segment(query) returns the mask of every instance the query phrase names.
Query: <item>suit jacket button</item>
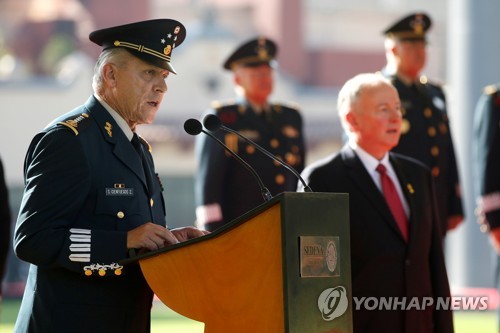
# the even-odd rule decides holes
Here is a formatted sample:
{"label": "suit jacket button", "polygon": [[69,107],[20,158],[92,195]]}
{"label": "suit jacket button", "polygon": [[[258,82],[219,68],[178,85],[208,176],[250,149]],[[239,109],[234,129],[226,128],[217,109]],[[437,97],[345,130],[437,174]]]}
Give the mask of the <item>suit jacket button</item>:
{"label": "suit jacket button", "polygon": [[125,214],[121,211],[120,210],[117,214],[117,217],[120,219],[124,218]]}

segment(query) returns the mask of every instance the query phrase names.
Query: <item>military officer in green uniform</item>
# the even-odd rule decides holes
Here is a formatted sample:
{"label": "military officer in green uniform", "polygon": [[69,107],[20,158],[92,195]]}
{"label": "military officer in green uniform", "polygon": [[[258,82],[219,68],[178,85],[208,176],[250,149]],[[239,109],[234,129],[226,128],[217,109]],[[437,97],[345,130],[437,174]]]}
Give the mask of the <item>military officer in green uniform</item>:
{"label": "military officer in green uniform", "polygon": [[[218,116],[223,125],[238,131],[293,167],[299,172],[304,168],[305,151],[301,115],[295,106],[273,103],[268,99],[273,89],[275,59],[277,51],[277,45],[268,38],[259,37],[241,44],[224,62],[224,69],[232,71],[238,97],[233,101],[215,104],[209,112]],[[228,154],[213,140],[205,135],[197,136],[196,155],[198,163],[198,170],[195,181],[196,212],[197,224],[208,230],[213,230],[230,221],[262,203],[263,198],[258,184],[249,171]],[[273,196],[284,191],[295,191],[297,186],[297,178],[288,170],[233,134],[218,131],[214,134],[255,169]]]}
{"label": "military officer in green uniform", "polygon": [[424,13],[414,13],[399,20],[384,30],[387,64],[382,73],[390,79],[398,91],[402,105],[403,118],[400,141],[393,151],[416,158],[428,166],[435,180],[438,195],[437,199],[441,224],[443,238],[447,231],[453,229],[459,225],[463,219],[462,201],[458,171],[446,107],[445,94],[440,86],[429,81],[421,72],[426,63],[426,49],[427,45],[426,34],[431,25],[431,18]]}

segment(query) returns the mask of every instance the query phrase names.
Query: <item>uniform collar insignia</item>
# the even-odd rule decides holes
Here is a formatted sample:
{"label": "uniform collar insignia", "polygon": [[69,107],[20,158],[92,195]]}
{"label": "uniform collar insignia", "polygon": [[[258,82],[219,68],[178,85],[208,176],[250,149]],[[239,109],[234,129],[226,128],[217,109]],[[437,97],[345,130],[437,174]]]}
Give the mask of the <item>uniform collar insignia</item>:
{"label": "uniform collar insignia", "polygon": [[104,128],[109,136],[110,137],[112,137],[112,127],[111,123],[107,122],[106,121]]}

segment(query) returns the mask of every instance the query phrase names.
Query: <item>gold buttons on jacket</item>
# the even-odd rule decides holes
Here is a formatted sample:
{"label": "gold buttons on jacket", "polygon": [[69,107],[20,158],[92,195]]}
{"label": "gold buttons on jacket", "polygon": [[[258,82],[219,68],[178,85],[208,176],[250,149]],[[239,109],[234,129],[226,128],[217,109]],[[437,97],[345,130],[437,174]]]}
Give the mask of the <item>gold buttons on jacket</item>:
{"label": "gold buttons on jacket", "polygon": [[432,116],[432,110],[430,108],[426,108],[425,110],[424,108],[424,117],[427,118],[431,118]]}
{"label": "gold buttons on jacket", "polygon": [[434,137],[436,134],[436,128],[434,126],[430,126],[428,129],[428,134],[430,137]]}
{"label": "gold buttons on jacket", "polygon": [[120,210],[117,214],[117,217],[120,219],[124,218],[125,214],[121,211]]}
{"label": "gold buttons on jacket", "polygon": [[251,155],[252,154],[255,152],[255,147],[250,145],[249,144],[246,148],[246,150],[247,154]]}
{"label": "gold buttons on jacket", "polygon": [[291,153],[286,153],[285,158],[285,159],[287,163],[292,165],[297,164],[298,160],[297,156],[295,154]]}
{"label": "gold buttons on jacket", "polygon": [[441,133],[442,134],[446,134],[448,131],[448,126],[444,123],[440,123],[439,125],[439,129]]}
{"label": "gold buttons on jacket", "polygon": [[278,148],[279,146],[279,142],[278,140],[274,138],[275,139],[271,139],[270,141],[270,144],[272,148]]}
{"label": "gold buttons on jacket", "polygon": [[439,167],[436,166],[432,168],[431,171],[432,175],[435,177],[439,176],[440,172],[440,171]]}
{"label": "gold buttons on jacket", "polygon": [[431,155],[435,157],[437,157],[439,154],[439,147],[435,146],[431,147]]}
{"label": "gold buttons on jacket", "polygon": [[284,184],[285,180],[285,178],[283,174],[277,174],[275,178],[275,182],[279,185],[280,185]]}

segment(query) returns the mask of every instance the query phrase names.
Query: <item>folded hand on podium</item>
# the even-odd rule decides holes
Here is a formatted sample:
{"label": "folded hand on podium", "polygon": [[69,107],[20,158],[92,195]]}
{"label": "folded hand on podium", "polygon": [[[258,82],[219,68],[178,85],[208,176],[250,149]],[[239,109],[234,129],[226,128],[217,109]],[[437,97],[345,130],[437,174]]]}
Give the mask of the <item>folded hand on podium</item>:
{"label": "folded hand on podium", "polygon": [[190,239],[205,235],[207,232],[198,229],[194,227],[184,227],[173,229],[171,230],[162,226],[149,222],[132,230],[127,233],[127,249],[145,249],[153,251],[169,245],[178,243]]}
{"label": "folded hand on podium", "polygon": [[195,227],[191,226],[186,226],[188,227],[182,227],[170,230],[173,235],[177,238],[178,242],[182,242],[191,239],[203,236],[210,233],[209,231],[201,230]]}

